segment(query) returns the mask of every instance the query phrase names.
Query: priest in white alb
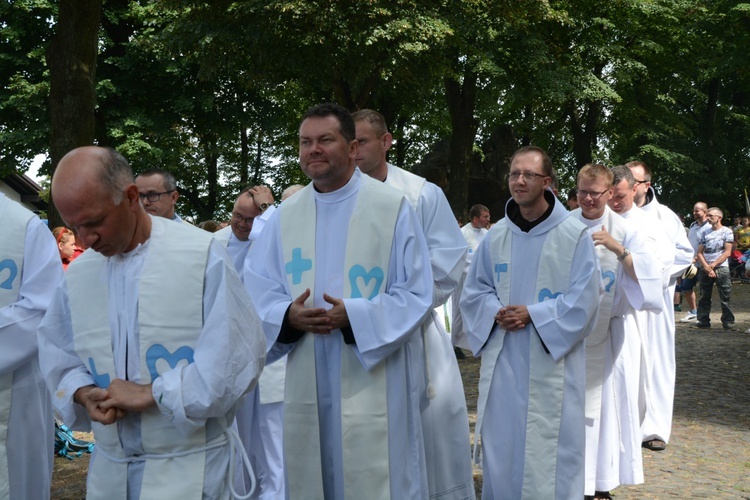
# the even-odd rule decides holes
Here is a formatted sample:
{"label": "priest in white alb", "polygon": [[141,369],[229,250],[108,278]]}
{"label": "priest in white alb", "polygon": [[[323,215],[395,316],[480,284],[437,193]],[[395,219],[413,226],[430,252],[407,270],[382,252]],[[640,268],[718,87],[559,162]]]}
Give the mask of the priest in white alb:
{"label": "priest in white alb", "polygon": [[444,317],[434,309],[444,304],[459,282],[464,271],[467,246],[443,192],[439,187],[423,178],[386,162],[386,153],[390,148],[392,139],[382,115],[375,110],[363,109],[354,113],[358,150],[356,163],[362,172],[403,192],[416,212],[427,241],[434,283],[432,310],[420,328],[426,351],[425,389],[422,396],[421,410],[430,498],[464,500],[474,498],[475,492],[471,462],[468,414],[461,376],[450,336],[445,329]]}
{"label": "priest in white alb", "polygon": [[648,309],[658,312],[663,307],[662,294],[662,273],[657,261],[653,257],[656,251],[656,242],[644,233],[639,233],[631,223],[611,210],[607,204],[613,193],[613,173],[609,168],[598,164],[588,164],[579,171],[577,182],[579,208],[572,211],[571,216],[581,221],[586,227],[596,246],[604,287],[596,328],[586,339],[586,461],[585,490],[586,498],[597,499],[610,498],[609,491],[622,484],[640,484],[644,480],[641,447],[639,392],[641,353],[641,337],[635,317],[635,311]]}
{"label": "priest in white alb", "polygon": [[363,174],[353,166],[357,148],[353,118],[347,110],[335,104],[322,104],[307,111],[300,124],[300,165],[313,182],[282,204],[271,218],[246,260],[245,285],[257,306],[269,341],[275,343],[269,352],[269,360],[288,352],[284,410],[284,453],[289,498],[322,499],[368,498],[379,499],[426,499],[428,494],[419,406],[424,368],[424,349],[419,329],[432,305],[433,286],[428,248],[414,212],[402,193]]}
{"label": "priest in white alb", "polygon": [[649,318],[650,324],[646,347],[649,353],[646,370],[648,391],[646,414],[642,424],[643,446],[658,452],[666,448],[671,433],[676,371],[675,346],[675,322],[673,300],[676,284],[676,280],[693,261],[694,252],[680,218],[668,207],[659,203],[651,183],[651,171],[643,161],[634,161],[626,164],[633,174],[636,184],[634,203],[651,217],[659,231],[669,238],[674,255],[669,286],[664,291],[664,307],[661,314],[651,314]]}
{"label": "priest in white alb", "polygon": [[571,216],[549,188],[553,173],[551,161],[544,150],[529,145],[520,149],[511,158],[509,180],[511,198],[506,205],[506,216],[496,224],[478,247],[469,270],[460,303],[472,352],[482,356],[476,431],[480,435],[483,470],[482,499],[518,498],[575,499],[584,496],[584,446],[585,338],[594,329],[599,303],[601,278],[593,243],[582,223]]}
{"label": "priest in white alb", "polygon": [[87,499],[128,498],[226,499],[233,495],[233,477],[243,447],[231,427],[239,400],[256,383],[264,364],[265,342],[258,317],[224,248],[205,231],[145,213],[128,161],[112,149],[85,146],[71,151],[60,161],[52,181],[52,197],[63,219],[77,231],[89,249],[71,264],[38,330],[41,368],[62,420],[74,430],[93,430],[96,445],[88,470]]}
{"label": "priest in white alb", "polygon": [[0,499],[49,499],[53,464],[54,422],[51,401],[39,367],[36,330],[51,300],[55,289],[62,279],[63,271],[57,246],[49,228],[32,212],[0,193],[0,218],[3,222],[0,240]]}

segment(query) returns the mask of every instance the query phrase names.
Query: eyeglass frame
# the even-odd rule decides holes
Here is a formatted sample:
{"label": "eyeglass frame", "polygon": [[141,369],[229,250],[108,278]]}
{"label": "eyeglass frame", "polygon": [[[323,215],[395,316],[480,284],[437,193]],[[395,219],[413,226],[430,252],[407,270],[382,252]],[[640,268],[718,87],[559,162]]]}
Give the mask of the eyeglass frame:
{"label": "eyeglass frame", "polygon": [[146,199],[151,203],[158,202],[162,196],[166,194],[171,194],[177,190],[168,190],[168,191],[157,193],[139,193],[139,197],[142,202]]}
{"label": "eyeglass frame", "polygon": [[532,182],[541,177],[542,178],[549,177],[551,176],[543,174],[539,174],[532,172],[510,172],[506,174],[506,179],[514,182],[518,181],[520,177],[523,177],[526,182]]}
{"label": "eyeglass frame", "polygon": [[650,183],[650,180],[639,180],[634,178],[635,181],[635,185],[642,184]]}
{"label": "eyeglass frame", "polygon": [[252,225],[256,217],[243,217],[233,211],[231,215],[238,222],[243,222],[248,225]]}
{"label": "eyeglass frame", "polygon": [[593,201],[597,201],[610,189],[606,189],[605,191],[599,192],[583,190],[578,190],[577,195],[578,199],[585,199],[589,196]]}

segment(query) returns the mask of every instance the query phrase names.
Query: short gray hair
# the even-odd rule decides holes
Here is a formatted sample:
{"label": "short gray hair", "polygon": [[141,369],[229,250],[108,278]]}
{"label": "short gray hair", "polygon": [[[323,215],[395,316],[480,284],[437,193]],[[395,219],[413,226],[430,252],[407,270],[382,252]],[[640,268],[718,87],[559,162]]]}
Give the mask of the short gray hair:
{"label": "short gray hair", "polygon": [[104,148],[104,153],[102,156],[100,179],[103,189],[109,193],[115,205],[119,205],[122,201],[124,194],[124,190],[130,185],[134,183],[134,178],[132,170],[128,161],[119,153],[111,148]]}

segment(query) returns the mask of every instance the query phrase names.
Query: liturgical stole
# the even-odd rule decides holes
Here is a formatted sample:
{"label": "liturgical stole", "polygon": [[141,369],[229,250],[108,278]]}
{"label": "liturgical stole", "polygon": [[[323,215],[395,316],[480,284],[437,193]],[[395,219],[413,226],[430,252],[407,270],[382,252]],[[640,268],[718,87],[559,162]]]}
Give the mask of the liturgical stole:
{"label": "liturgical stole", "polygon": [[[138,304],[140,384],[150,384],[162,373],[180,365],[185,366],[193,361],[194,349],[203,327],[203,293],[205,272],[212,234],[162,218],[152,217],[152,229],[138,287]],[[107,425],[92,422],[97,448],[97,459],[93,461],[87,484],[87,498],[110,500],[118,498],[125,499],[127,492],[127,467],[129,462],[146,460],[140,498],[158,500],[166,498],[189,500],[202,498],[206,450],[223,444],[226,440],[224,433],[207,444],[205,426],[185,437],[172,425],[170,415],[164,415],[156,406],[141,414],[141,436],[145,456],[127,457],[120,443],[117,424]],[[108,258],[89,249],[72,263],[66,274],[76,352],[93,377],[97,386],[106,388],[115,376],[110,318]],[[207,423],[225,428],[228,424],[220,419],[210,419]]]}
{"label": "liturgical stole", "polygon": [[[28,223],[35,215],[28,210],[4,196],[0,198],[0,217],[3,221],[3,234],[0,240],[0,308],[8,306],[18,301],[22,277],[25,242]],[[13,371],[5,374],[0,374],[0,498],[9,498],[9,477],[6,445],[12,397]]]}
{"label": "liturgical stole", "polygon": [[[373,499],[390,499],[387,390],[385,360],[368,372],[364,369],[351,346],[342,343],[341,376],[341,416],[345,498],[354,498],[363,495]],[[315,335],[307,332],[288,355],[284,408],[284,449],[290,498],[324,499],[315,357]],[[396,224],[403,194],[363,174],[354,209],[349,221],[344,267],[344,297],[371,300],[386,290],[390,257]],[[311,183],[293,197],[285,201],[281,208],[282,247],[288,282],[294,298],[309,288],[311,293],[305,306],[312,307],[313,303],[316,266],[315,243],[317,218],[314,188]],[[339,221],[319,221],[324,224],[335,224]]]}
{"label": "liturgical stole", "polygon": [[[554,498],[557,446],[559,435],[564,391],[565,357],[556,362],[546,351],[532,321],[529,325],[529,386],[525,449],[526,457],[534,456],[534,467],[524,467],[524,484],[548,485],[548,494],[542,493],[541,498]],[[581,233],[586,230],[579,220],[568,217],[548,232],[542,248],[538,264],[534,299],[538,302],[553,300],[567,292],[574,255]],[[494,274],[496,294],[502,305],[510,305],[510,284],[514,272],[527,272],[526,266],[521,263],[525,256],[512,256],[512,242],[514,235],[506,219],[502,218],[487,235],[490,239],[491,264]],[[480,436],[489,391],[496,363],[502,349],[506,331],[498,326],[483,350],[480,377],[475,436]],[[475,445],[474,456],[478,461],[478,449],[481,445]]]}

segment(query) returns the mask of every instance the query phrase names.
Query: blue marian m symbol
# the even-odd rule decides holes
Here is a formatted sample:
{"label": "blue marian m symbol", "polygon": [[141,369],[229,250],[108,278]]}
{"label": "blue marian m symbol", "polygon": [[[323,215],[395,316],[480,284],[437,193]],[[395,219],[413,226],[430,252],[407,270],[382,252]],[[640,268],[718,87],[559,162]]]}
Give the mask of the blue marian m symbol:
{"label": "blue marian m symbol", "polygon": [[365,286],[373,279],[375,279],[375,283],[368,298],[371,301],[379,292],[384,279],[384,273],[382,269],[376,266],[367,272],[363,266],[358,264],[351,267],[349,272],[349,276],[352,293],[352,298],[362,298],[363,295],[357,283],[357,278],[362,278]]}
{"label": "blue marian m symbol", "polygon": [[177,349],[174,353],[170,353],[167,348],[160,344],[154,344],[146,351],[146,358],[147,366],[153,382],[159,375],[156,366],[158,359],[164,359],[172,369],[182,360],[187,360],[188,364],[192,363],[194,351],[190,346],[183,346]]}

